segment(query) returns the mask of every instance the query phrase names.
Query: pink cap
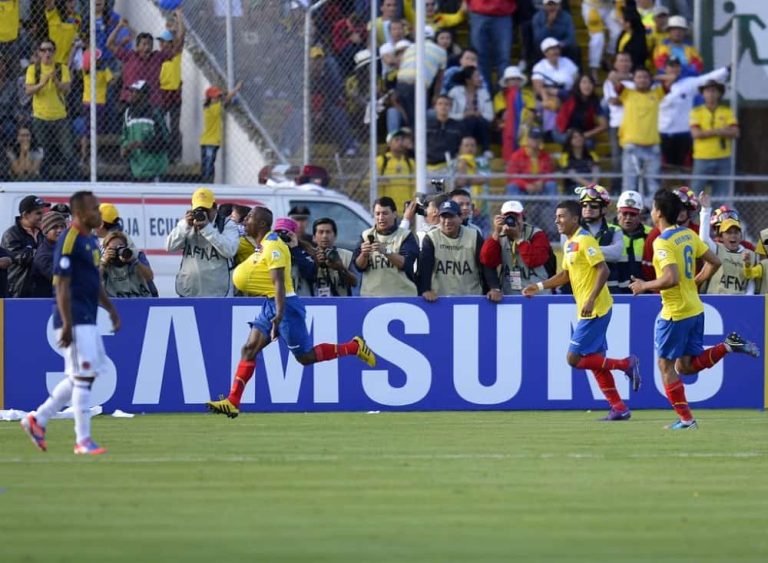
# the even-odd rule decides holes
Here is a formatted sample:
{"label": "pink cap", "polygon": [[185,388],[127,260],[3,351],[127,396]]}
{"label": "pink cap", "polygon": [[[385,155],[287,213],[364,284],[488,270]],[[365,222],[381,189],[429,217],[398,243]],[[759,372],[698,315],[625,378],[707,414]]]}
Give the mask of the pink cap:
{"label": "pink cap", "polygon": [[296,233],[298,229],[298,224],[292,219],[287,217],[283,217],[277,219],[274,223],[273,227],[273,231],[288,231],[292,233]]}

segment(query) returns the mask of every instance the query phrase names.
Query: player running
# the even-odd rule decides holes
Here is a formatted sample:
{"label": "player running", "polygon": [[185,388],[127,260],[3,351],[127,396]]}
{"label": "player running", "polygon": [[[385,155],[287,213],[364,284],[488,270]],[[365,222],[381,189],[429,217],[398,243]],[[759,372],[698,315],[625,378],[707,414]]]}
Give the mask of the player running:
{"label": "player running", "polygon": [[285,241],[296,236],[297,223],[289,218],[277,218],[272,231],[273,215],[269,209],[255,206],[246,217],[245,224],[247,234],[254,239],[258,246],[254,253],[233,271],[233,284],[246,295],[267,297],[260,313],[251,325],[252,329],[244,345],[229,396],[205,403],[211,411],[233,418],[238,416],[242,394],[247,383],[254,374],[256,354],[280,336],[302,366],[334,359],[341,356],[355,355],[371,367],[375,366],[376,360],[373,353],[360,336],[355,336],[351,341],[341,344],[322,344],[312,347],[306,327],[305,310],[299,297],[295,294],[291,276],[291,258],[290,251]]}
{"label": "player running", "polygon": [[[655,328],[655,345],[659,356],[658,363],[668,398],[680,419],[665,428],[674,430],[697,429],[697,423],[692,414],[685,395],[684,385],[677,374],[690,375],[713,366],[729,352],[743,353],[759,358],[760,351],[756,344],[746,340],[734,332],[730,333],[723,342],[705,350],[703,349],[704,307],[697,290],[698,285],[708,280],[721,265],[721,261],[693,231],[676,224],[677,218],[683,208],[683,202],[672,191],[661,189],[655,193],[651,217],[661,233],[653,243],[653,264],[657,278],[652,281],[633,280],[629,287],[635,295],[648,291],[661,291],[662,309]],[[706,263],[699,273],[695,274],[695,263],[699,257]]]}
{"label": "player running", "polygon": [[606,286],[609,270],[596,239],[585,229],[580,226],[581,207],[578,202],[570,200],[558,203],[555,222],[559,233],[568,237],[564,246],[563,267],[562,271],[542,282],[524,287],[523,295],[530,297],[543,290],[555,288],[570,282],[576,302],[579,321],[571,337],[567,358],[568,364],[573,367],[592,371],[599,386],[610,406],[610,411],[601,421],[622,421],[631,419],[631,411],[622,400],[616,388],[611,370],[617,369],[623,371],[631,382],[633,391],[638,391],[641,384],[638,358],[633,355],[620,360],[605,357],[607,346],[606,332],[611,318],[613,300]]}

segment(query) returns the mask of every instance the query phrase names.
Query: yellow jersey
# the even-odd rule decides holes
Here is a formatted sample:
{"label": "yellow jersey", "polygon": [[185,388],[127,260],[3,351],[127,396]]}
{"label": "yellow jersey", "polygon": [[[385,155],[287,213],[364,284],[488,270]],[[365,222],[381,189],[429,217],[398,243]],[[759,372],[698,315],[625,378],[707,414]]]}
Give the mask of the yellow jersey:
{"label": "yellow jersey", "polygon": [[661,318],[668,320],[679,321],[702,313],[704,308],[699,296],[697,287],[694,280],[696,272],[696,260],[707,252],[708,247],[694,231],[684,227],[674,226],[664,230],[653,242],[653,264],[657,279],[662,276],[664,267],[671,265],[677,265],[679,272],[679,283],[672,288],[661,290],[662,305]]}
{"label": "yellow jersey", "polygon": [[19,0],[0,0],[0,42],[9,42],[14,41],[19,37],[20,19]]}
{"label": "yellow jersey", "polygon": [[624,108],[624,116],[619,131],[619,139],[622,147],[629,143],[643,146],[658,145],[661,141],[658,126],[658,117],[660,104],[665,94],[662,87],[654,87],[648,91],[639,91],[625,88],[620,92],[619,96]]}
{"label": "yellow jersey", "polygon": [[209,104],[203,108],[203,130],[199,140],[201,146],[220,146],[222,139],[222,103],[219,101],[209,103]]}
{"label": "yellow jersey", "polygon": [[291,277],[291,255],[289,247],[281,240],[276,232],[269,231],[261,241],[261,246],[243,262],[236,267],[233,273],[233,284],[242,292],[247,295],[273,298],[276,293],[274,284],[271,277],[271,271],[282,268],[284,279],[286,296],[296,295]]}
{"label": "yellow jersey", "polygon": [[[32,100],[33,117],[47,121],[65,119],[67,116],[67,111],[65,103],[65,95],[58,90],[52,77],[43,88],[33,95]],[[31,64],[27,67],[25,84],[34,85],[38,83],[36,79],[36,64]],[[40,65],[40,81],[45,75],[54,73],[56,70],[56,64],[47,65],[40,63],[36,63]],[[68,83],[71,81],[70,71],[66,65],[60,65],[61,78],[59,82]]]}
{"label": "yellow jersey", "polygon": [[46,10],[45,14],[48,26],[48,37],[55,43],[56,47],[54,54],[54,62],[65,65],[69,63],[70,54],[79,30],[79,24],[72,21],[62,21],[61,17],[57,9]]}
{"label": "yellow jersey", "polygon": [[[738,125],[738,121],[729,106],[719,105],[712,112],[704,104],[693,109],[690,114],[689,121],[691,128],[697,127],[702,131],[724,128],[734,125]],[[715,159],[730,158],[732,150],[732,139],[718,136],[695,139],[693,141],[693,159]]]}
{"label": "yellow jersey", "polygon": [[601,289],[595,302],[592,317],[583,317],[581,313],[583,306],[593,291],[598,274],[595,266],[605,261],[604,256],[596,239],[585,229],[579,228],[573,236],[566,241],[563,253],[563,269],[568,271],[569,277],[577,307],[578,318],[592,318],[604,316],[612,308],[613,300],[605,283]]}
{"label": "yellow jersey", "polygon": [[[106,100],[107,86],[114,76],[112,72],[109,68],[107,68],[96,71],[96,105],[102,105],[106,104]],[[91,98],[91,72],[83,72],[83,104],[90,104]]]}
{"label": "yellow jersey", "polygon": [[181,86],[182,78],[182,53],[177,53],[173,58],[162,63],[159,80],[161,90],[172,91],[178,90]]}

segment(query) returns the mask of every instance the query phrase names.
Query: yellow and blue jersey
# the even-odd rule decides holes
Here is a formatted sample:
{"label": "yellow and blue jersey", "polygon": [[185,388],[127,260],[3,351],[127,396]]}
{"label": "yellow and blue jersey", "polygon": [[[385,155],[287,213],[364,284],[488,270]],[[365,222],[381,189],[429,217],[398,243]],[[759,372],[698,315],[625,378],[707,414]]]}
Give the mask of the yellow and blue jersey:
{"label": "yellow and blue jersey", "polygon": [[581,310],[592,292],[598,275],[595,266],[605,261],[604,256],[596,240],[587,230],[580,228],[575,234],[566,241],[563,254],[563,269],[568,271],[569,277],[577,307],[579,318],[588,318],[601,317],[609,312],[614,303],[605,283],[600,291],[594,305],[592,317],[581,317]]}
{"label": "yellow and blue jersey", "polygon": [[677,265],[679,273],[679,283],[672,288],[661,290],[662,304],[661,319],[678,321],[700,314],[704,310],[695,281],[696,269],[696,260],[705,254],[708,248],[695,232],[687,228],[675,226],[664,230],[653,242],[653,264],[657,279],[662,276],[663,270],[666,266]]}
{"label": "yellow and blue jersey", "polygon": [[[71,226],[59,236],[54,253],[53,272],[54,293],[58,292],[58,279],[65,277],[70,278],[71,311],[73,325],[96,324],[101,281],[99,270],[101,255],[98,237],[89,233],[83,233],[75,226]],[[62,320],[58,308],[54,305],[54,327],[59,329],[62,325]]]}
{"label": "yellow and blue jersey", "polygon": [[236,267],[233,273],[233,284],[241,291],[247,295],[273,297],[277,294],[271,276],[271,271],[279,268],[283,269],[286,296],[292,296],[295,292],[291,276],[291,255],[289,247],[281,240],[276,232],[271,231],[266,234],[258,248],[244,261]]}

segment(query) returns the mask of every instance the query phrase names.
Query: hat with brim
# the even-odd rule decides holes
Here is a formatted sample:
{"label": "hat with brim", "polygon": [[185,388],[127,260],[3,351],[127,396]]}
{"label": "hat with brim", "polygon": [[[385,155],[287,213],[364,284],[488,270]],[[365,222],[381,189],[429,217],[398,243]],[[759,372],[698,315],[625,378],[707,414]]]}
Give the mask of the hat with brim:
{"label": "hat with brim", "polygon": [[369,49],[364,49],[359,51],[355,54],[353,59],[355,64],[355,70],[358,70],[363,67],[368,65],[371,61],[371,53]]}
{"label": "hat with brim", "polygon": [[287,231],[295,234],[298,230],[298,225],[295,220],[287,217],[283,217],[276,220],[273,226],[273,231]]}
{"label": "hat with brim", "polygon": [[716,88],[720,91],[721,95],[725,93],[725,85],[722,83],[715,80],[708,80],[703,84],[699,87],[699,91],[703,93],[705,89],[712,87]]}
{"label": "hat with brim", "polygon": [[215,205],[215,198],[213,192],[207,188],[200,188],[194,192],[191,202],[193,209],[201,208],[210,209]]}
{"label": "hat with brim", "polygon": [[742,230],[741,223],[734,219],[727,219],[720,223],[719,229],[721,233],[726,233],[731,227],[736,227],[740,230]]}
{"label": "hat with brim", "polygon": [[310,209],[305,206],[293,206],[289,211],[288,215],[292,218],[297,220],[306,219],[310,217],[311,213]]}
{"label": "hat with brim", "polygon": [[50,207],[51,205],[50,203],[46,202],[41,198],[37,196],[33,195],[28,195],[22,199],[19,205],[19,213],[21,214],[25,213],[32,212],[39,209]]}
{"label": "hat with brim", "polygon": [[103,222],[111,225],[116,223],[119,218],[119,214],[118,210],[114,204],[108,203],[102,203],[99,205],[99,209],[101,216]]}
{"label": "hat with brim", "polygon": [[501,215],[514,214],[523,214],[524,208],[521,202],[516,200],[510,200],[505,202],[502,206],[500,211]]}
{"label": "hat with brim", "polygon": [[137,80],[130,85],[130,90],[137,92],[148,90],[148,85],[147,81],[143,80]]}
{"label": "hat with brim", "polygon": [[446,215],[457,216],[461,214],[461,210],[458,204],[455,201],[449,200],[442,203],[439,208],[439,215],[441,216]]}
{"label": "hat with brim", "polygon": [[667,28],[669,29],[680,28],[678,29],[688,30],[688,25],[686,19],[682,16],[671,16],[669,20]]}
{"label": "hat with brim", "polygon": [[559,48],[561,43],[556,39],[551,37],[547,37],[541,42],[540,47],[541,52],[544,54],[550,49],[555,47]]}
{"label": "hat with brim", "polygon": [[506,80],[516,79],[521,80],[521,86],[524,86],[527,82],[527,78],[520,70],[518,66],[508,66],[504,71],[503,75],[499,82],[499,86],[503,88],[506,86]]}
{"label": "hat with brim", "polygon": [[205,90],[205,94],[206,98],[210,99],[220,97],[222,94],[222,90],[219,88],[215,86],[211,86]]}
{"label": "hat with brim", "polygon": [[156,37],[157,39],[162,41],[171,42],[174,40],[174,36],[172,32],[171,31],[166,29],[161,34]]}

